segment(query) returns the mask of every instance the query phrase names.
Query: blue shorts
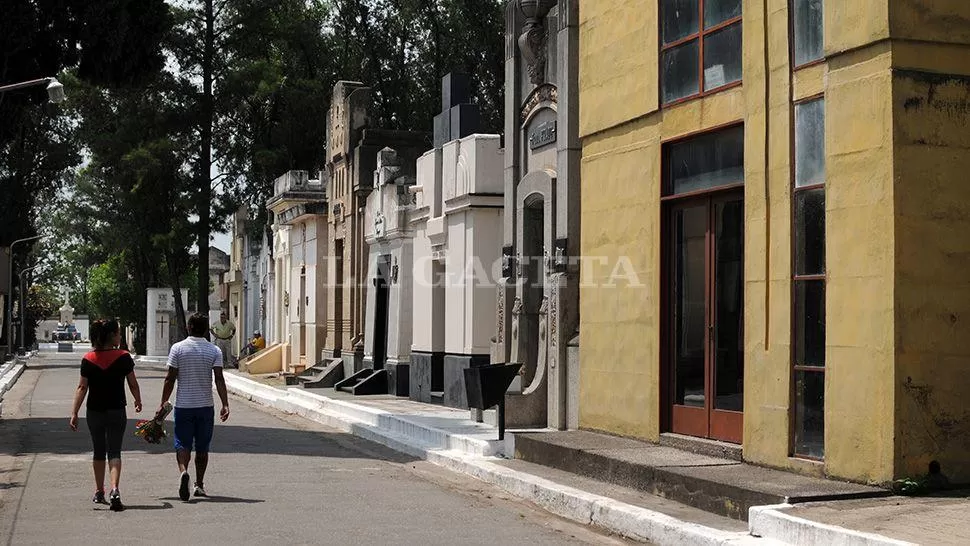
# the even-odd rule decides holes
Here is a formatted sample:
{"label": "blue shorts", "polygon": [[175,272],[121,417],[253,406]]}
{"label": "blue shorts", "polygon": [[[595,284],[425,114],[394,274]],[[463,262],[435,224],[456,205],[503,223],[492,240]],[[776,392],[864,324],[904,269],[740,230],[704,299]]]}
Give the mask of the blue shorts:
{"label": "blue shorts", "polygon": [[174,408],[174,437],[175,435],[174,446],[176,450],[185,450],[191,452],[194,444],[197,453],[208,453],[214,426],[214,406],[198,408]]}

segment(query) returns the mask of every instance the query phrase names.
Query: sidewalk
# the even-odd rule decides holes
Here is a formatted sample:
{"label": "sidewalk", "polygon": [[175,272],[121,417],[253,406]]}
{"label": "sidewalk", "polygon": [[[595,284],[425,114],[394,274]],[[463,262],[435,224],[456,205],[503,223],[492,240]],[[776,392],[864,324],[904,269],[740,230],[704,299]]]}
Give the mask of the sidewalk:
{"label": "sidewalk", "polygon": [[[567,469],[516,459],[516,433],[523,442],[545,437],[554,442],[563,432],[541,431],[507,433],[504,443],[497,440],[497,428],[470,420],[469,412],[387,396],[356,397],[333,391],[268,385],[272,380],[254,380],[239,372],[226,373],[228,390],[237,396],[327,425],[490,483],[560,516],[587,524],[594,524],[632,539],[663,544],[816,544],[877,545],[969,543],[970,525],[960,517],[970,506],[968,498],[916,499],[895,497],[788,504],[813,498],[784,495],[784,484],[770,483],[773,471],[748,465],[734,466],[733,474],[749,473],[762,482],[747,484],[750,490],[773,493],[765,501],[779,499],[777,504],[750,507],[747,523],[679,502],[660,490],[661,497],[639,488],[578,475]],[[696,480],[706,480],[714,463],[699,461],[700,466],[678,468],[671,463],[661,468],[685,479],[686,488],[707,488]],[[886,493],[870,488],[832,482],[821,486],[844,496]],[[785,473],[789,482],[814,491],[821,482]],[[688,492],[703,498],[718,489]],[[637,478],[658,472],[636,468]],[[651,457],[673,448],[654,447]],[[817,498],[839,498],[838,494],[825,493]],[[575,463],[576,453],[562,456]],[[609,450],[596,445],[590,452]],[[679,457],[697,458],[682,451]],[[615,462],[591,461],[615,466]],[[724,467],[737,463],[725,460]]]}

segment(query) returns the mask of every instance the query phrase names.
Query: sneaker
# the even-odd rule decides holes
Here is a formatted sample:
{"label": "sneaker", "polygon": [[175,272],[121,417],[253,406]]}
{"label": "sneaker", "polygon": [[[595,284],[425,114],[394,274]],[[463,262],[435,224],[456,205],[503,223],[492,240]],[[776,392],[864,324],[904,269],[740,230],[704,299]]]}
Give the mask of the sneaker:
{"label": "sneaker", "polygon": [[196,484],[194,488],[194,493],[192,494],[196,497],[206,497],[207,495],[202,485],[200,484]]}
{"label": "sneaker", "polygon": [[108,504],[106,500],[104,490],[97,490],[92,500],[95,504]]}
{"label": "sneaker", "polygon": [[109,497],[110,501],[110,510],[115,511],[124,511],[124,505],[123,505],[120,497],[120,493],[117,489],[113,489],[111,492]]}
{"label": "sneaker", "polygon": [[182,501],[189,501],[189,489],[190,477],[187,471],[182,473],[180,479],[179,496]]}

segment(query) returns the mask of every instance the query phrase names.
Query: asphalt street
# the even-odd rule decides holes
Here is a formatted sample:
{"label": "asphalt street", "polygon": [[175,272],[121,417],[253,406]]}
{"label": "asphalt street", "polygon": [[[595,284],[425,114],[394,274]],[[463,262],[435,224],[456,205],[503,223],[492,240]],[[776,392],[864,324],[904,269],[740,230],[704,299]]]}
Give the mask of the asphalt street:
{"label": "asphalt street", "polygon": [[81,355],[42,354],[30,360],[30,366],[4,400],[0,429],[0,544],[86,544],[95,543],[148,544],[488,544],[626,544],[593,528],[562,520],[486,484],[318,424],[231,398],[231,420],[216,425],[206,482],[209,499],[178,500],[178,473],[170,442],[154,446],[133,435],[135,420],[148,417],[158,406],[163,374],[153,370],[137,370],[146,409],[138,416],[129,401],[121,490],[127,510],[118,514],[90,501],[94,490],[89,438],[83,416],[77,433],[68,428],[68,418]]}

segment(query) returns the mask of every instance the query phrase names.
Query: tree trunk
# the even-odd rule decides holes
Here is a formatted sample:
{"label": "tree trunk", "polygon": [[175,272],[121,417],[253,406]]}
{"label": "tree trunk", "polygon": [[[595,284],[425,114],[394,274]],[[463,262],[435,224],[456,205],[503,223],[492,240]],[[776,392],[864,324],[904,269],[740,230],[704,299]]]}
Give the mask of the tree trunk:
{"label": "tree trunk", "polygon": [[208,315],[209,275],[208,262],[212,195],[211,182],[212,150],[212,133],[214,112],[212,91],[214,56],[214,22],[213,0],[205,0],[205,20],[204,51],[202,63],[203,90],[201,100],[201,145],[199,161],[196,173],[199,193],[197,206],[198,222],[197,240],[198,254],[197,279],[197,313]]}
{"label": "tree trunk", "polygon": [[176,322],[180,339],[184,339],[188,336],[186,311],[182,299],[182,293],[180,268],[176,265],[173,253],[169,252],[166,256],[166,262],[173,293],[175,308]]}

